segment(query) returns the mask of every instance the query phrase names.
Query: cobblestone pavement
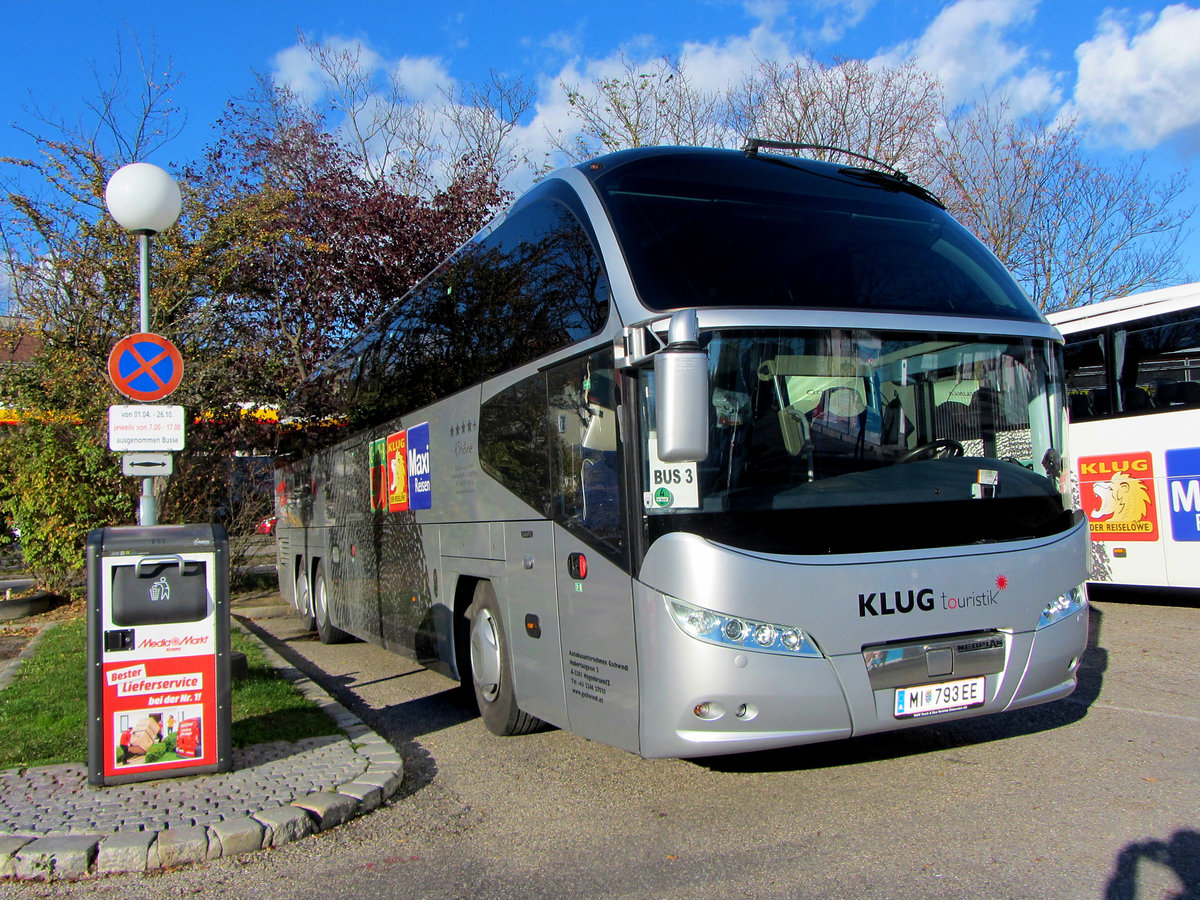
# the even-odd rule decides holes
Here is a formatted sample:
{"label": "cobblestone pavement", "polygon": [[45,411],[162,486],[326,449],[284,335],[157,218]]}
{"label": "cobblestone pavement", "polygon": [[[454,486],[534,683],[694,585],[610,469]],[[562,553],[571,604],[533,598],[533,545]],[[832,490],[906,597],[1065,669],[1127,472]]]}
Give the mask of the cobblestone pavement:
{"label": "cobblestone pavement", "polygon": [[[266,657],[333,718],[345,734],[292,742],[273,742],[234,751],[232,772],[101,787],[89,786],[87,766],[72,764],[0,771],[0,877],[28,880],[48,880],[157,869],[269,848],[330,828],[379,807],[399,789],[403,776],[403,761],[394,748],[266,646]],[[243,612],[270,616],[282,610],[269,606]]]}

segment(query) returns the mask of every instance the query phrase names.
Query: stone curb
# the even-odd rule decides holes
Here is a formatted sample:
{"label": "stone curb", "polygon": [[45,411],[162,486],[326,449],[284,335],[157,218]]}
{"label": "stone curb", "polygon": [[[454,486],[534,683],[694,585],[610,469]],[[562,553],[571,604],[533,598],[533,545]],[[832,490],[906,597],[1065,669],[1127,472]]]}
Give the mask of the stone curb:
{"label": "stone curb", "polygon": [[50,607],[51,596],[46,590],[36,590],[30,596],[15,598],[0,597],[0,622],[7,623],[11,621],[44,612]]}
{"label": "stone curb", "polygon": [[391,745],[255,636],[235,618],[233,623],[262,649],[268,661],[297,687],[305,697],[317,703],[347,735],[357,753],[367,760],[367,770],[353,781],[330,790],[315,792],[277,807],[207,825],[166,824],[158,830],[124,830],[112,834],[0,835],[0,878],[33,881],[73,880],[104,875],[153,871],[275,847],[327,830],[380,807],[399,790],[404,774],[403,760]]}

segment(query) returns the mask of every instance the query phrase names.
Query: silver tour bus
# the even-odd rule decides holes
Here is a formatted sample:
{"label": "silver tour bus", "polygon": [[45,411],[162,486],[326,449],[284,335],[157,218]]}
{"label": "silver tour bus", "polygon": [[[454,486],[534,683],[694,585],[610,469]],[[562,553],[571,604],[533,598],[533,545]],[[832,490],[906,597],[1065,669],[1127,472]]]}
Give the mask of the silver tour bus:
{"label": "silver tour bus", "polygon": [[1061,340],[997,261],[927,193],[896,173],[770,154],[752,141],[744,152],[660,147],[620,152],[549,175],[378,319],[304,386],[307,428],[295,427],[277,467],[278,563],[282,591],[327,642],[353,636],[402,653],[472,688],[486,727],[498,734],[526,733],[545,723],[649,757],[696,757],[826,741],[1025,707],[1069,695],[1086,642],[1087,524],[1069,499]]}

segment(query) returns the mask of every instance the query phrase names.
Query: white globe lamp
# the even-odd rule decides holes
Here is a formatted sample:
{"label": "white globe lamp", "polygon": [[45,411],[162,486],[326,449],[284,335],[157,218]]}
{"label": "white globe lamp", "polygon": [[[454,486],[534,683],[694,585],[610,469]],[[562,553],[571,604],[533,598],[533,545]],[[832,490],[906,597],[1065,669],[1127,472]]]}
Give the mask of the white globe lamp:
{"label": "white globe lamp", "polygon": [[109,212],[122,227],[136,234],[154,234],[163,231],[175,222],[181,210],[181,196],[178,186],[168,173],[159,167],[146,163],[132,163],[121,168],[111,177],[106,187],[105,198]]}

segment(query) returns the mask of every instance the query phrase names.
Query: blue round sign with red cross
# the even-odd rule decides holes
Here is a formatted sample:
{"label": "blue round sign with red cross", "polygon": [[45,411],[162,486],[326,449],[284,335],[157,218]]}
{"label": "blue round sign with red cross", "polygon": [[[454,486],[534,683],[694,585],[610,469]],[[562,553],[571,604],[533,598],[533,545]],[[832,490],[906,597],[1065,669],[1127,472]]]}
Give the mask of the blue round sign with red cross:
{"label": "blue round sign with red cross", "polygon": [[177,348],[168,339],[153,333],[137,333],[121,339],[114,347],[108,359],[108,374],[115,388],[126,397],[143,402],[151,402],[163,399],[175,390],[182,380],[183,370],[182,358]]}

